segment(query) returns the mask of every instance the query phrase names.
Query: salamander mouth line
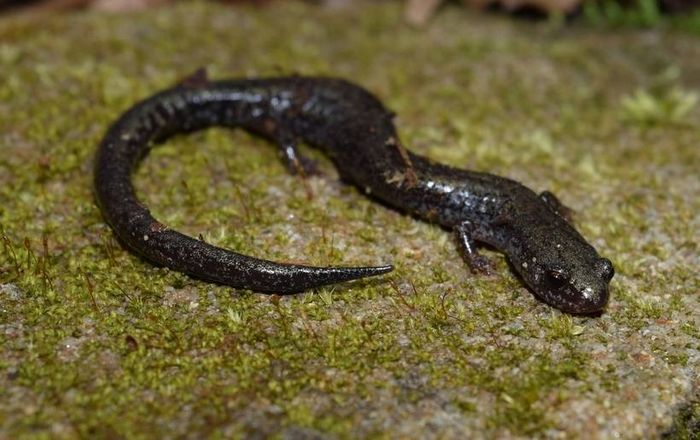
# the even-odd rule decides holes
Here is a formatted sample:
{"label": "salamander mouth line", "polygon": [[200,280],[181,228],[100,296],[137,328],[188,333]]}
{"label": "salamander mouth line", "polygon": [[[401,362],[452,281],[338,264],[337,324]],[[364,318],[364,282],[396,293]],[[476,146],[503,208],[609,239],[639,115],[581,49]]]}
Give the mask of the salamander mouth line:
{"label": "salamander mouth line", "polygon": [[[296,142],[300,140],[329,154],[343,181],[356,185],[361,191],[388,206],[455,231],[461,255],[474,273],[489,273],[492,265],[479,253],[475,243],[485,244],[505,254],[520,278],[542,301],[569,313],[588,313],[602,310],[607,302],[607,287],[614,271],[608,260],[601,258],[568,221],[569,210],[552,194],[545,191],[539,195],[515,181],[490,174],[459,169],[436,163],[405,148],[393,125],[393,115],[373,94],[350,82],[337,78],[296,76],[272,78],[210,81],[201,69],[180,84],[138,102],[120,116],[108,130],[97,150],[94,172],[95,198],[103,216],[123,245],[150,262],[212,282],[265,293],[289,294],[337,283],[385,274],[394,269],[391,265],[359,267],[320,267],[282,263],[255,258],[205,243],[160,224],[137,198],[131,180],[135,166],[147,155],[154,142],[159,143],[178,133],[187,133],[214,126],[240,128],[261,136],[276,144],[289,171],[303,177],[309,198],[313,195],[304,177],[315,173],[314,162],[300,154]],[[584,281],[580,291],[558,290],[563,277]],[[554,274],[550,282],[541,274]],[[535,282],[544,279],[551,284]]]}

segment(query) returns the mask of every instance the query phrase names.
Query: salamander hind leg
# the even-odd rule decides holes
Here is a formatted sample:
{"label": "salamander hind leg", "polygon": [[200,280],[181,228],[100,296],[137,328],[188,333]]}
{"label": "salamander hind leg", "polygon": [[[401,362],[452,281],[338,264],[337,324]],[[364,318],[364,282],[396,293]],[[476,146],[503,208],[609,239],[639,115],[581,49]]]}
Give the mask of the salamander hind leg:
{"label": "salamander hind leg", "polygon": [[277,135],[277,144],[279,148],[280,154],[289,172],[293,174],[299,175],[303,178],[314,175],[319,175],[320,172],[315,161],[299,153],[296,138],[290,133],[281,133]]}
{"label": "salamander hind leg", "polygon": [[286,167],[291,174],[299,175],[301,177],[307,196],[309,200],[313,199],[314,195],[310,184],[307,179],[309,175],[316,175],[320,173],[317,170],[315,162],[305,157],[299,153],[295,137],[291,133],[285,132],[278,132],[276,137],[279,150]]}
{"label": "salamander hind leg", "polygon": [[464,222],[455,227],[454,231],[458,242],[460,253],[469,266],[473,273],[488,275],[492,272],[492,266],[490,261],[485,257],[479,253],[476,247],[474,237],[474,225],[470,222]]}
{"label": "salamander hind leg", "polygon": [[197,89],[204,88],[209,85],[208,74],[206,68],[201,67],[196,70],[180,80],[175,85],[178,87],[189,89]]}

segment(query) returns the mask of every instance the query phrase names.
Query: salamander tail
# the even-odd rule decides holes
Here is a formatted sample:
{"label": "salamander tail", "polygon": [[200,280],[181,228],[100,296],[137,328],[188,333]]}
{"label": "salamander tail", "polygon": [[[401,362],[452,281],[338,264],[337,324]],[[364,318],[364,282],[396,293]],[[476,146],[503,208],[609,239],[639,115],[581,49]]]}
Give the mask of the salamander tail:
{"label": "salamander tail", "polygon": [[288,284],[284,285],[276,284],[274,291],[267,289],[260,289],[276,293],[289,294],[296,293],[318,287],[369,277],[375,276],[387,273],[395,268],[391,265],[386,265],[382,266],[360,267],[328,267],[296,266],[293,271],[289,272]]}

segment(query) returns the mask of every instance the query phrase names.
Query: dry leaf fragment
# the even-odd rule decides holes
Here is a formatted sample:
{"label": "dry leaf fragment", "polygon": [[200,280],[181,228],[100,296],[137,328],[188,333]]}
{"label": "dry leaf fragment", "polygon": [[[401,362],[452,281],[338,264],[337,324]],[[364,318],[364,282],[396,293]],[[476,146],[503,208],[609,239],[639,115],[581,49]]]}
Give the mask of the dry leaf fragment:
{"label": "dry leaf fragment", "polygon": [[[489,2],[492,3],[499,3],[505,10],[512,11],[525,7],[532,7],[543,12],[550,13],[572,13],[580,4],[582,0],[501,0],[498,2]],[[465,0],[465,3],[472,3],[474,2],[483,3],[483,0]]]}
{"label": "dry leaf fragment", "polygon": [[[519,9],[528,7],[536,9],[545,13],[559,13],[566,14],[573,13],[581,4],[583,0],[463,0],[463,5],[476,9],[485,9],[491,6],[498,6],[508,11],[514,11]],[[426,23],[444,0],[408,0],[404,12],[405,20],[411,24],[420,26]]]}
{"label": "dry leaf fragment", "polygon": [[405,20],[409,23],[417,26],[424,25],[433,14],[442,1],[443,0],[409,0],[404,11]]}

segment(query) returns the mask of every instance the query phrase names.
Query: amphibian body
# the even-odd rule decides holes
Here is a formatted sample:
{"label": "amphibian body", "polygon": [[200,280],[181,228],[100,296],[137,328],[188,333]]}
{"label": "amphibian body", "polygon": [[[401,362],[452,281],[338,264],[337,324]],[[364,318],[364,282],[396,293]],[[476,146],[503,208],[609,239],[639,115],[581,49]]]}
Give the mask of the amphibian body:
{"label": "amphibian body", "polygon": [[104,217],[123,244],[149,261],[212,282],[268,293],[294,293],[329,284],[391,272],[392,266],[362,267],[315,267],[278,263],[250,257],[214,246],[182,234],[159,223],[136,197],[131,181],[132,171],[153,145],[174,135],[216,126],[241,128],[265,137],[277,145],[289,169],[302,174],[307,171],[309,162],[299,154],[296,143],[300,140],[323,150],[334,163],[343,179],[354,184],[364,192],[392,207],[455,231],[462,255],[474,272],[488,272],[488,262],[477,251],[476,242],[485,243],[504,253],[526,285],[544,302],[569,313],[591,313],[601,311],[607,303],[609,282],[615,273],[611,262],[603,257],[579,234],[565,217],[566,208],[549,192],[538,194],[515,181],[494,175],[449,167],[412,153],[403,147],[393,124],[393,116],[374,95],[358,86],[341,79],[292,76],[275,78],[213,81],[198,77],[154,95],[134,105],[111,126],[100,145],[96,157],[94,180],[96,199]]}

